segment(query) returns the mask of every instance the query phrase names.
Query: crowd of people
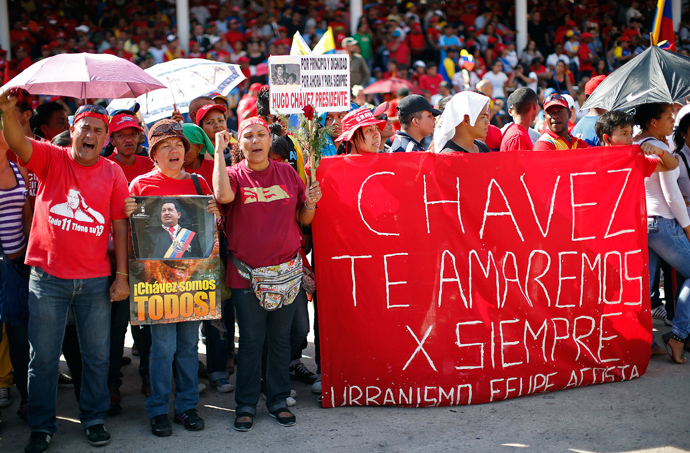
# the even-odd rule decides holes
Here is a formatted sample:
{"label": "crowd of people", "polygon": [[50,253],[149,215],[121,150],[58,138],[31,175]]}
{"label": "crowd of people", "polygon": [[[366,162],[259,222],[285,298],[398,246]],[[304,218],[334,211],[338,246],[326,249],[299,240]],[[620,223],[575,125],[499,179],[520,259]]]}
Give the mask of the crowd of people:
{"label": "crowd of people", "polygon": [[[173,433],[168,410],[174,382],[174,422],[193,432],[205,428],[197,407],[204,377],[219,393],[235,392],[237,431],[251,430],[262,393],[270,414],[282,427],[295,425],[293,378],[311,385],[313,393],[321,394],[318,323],[314,323],[317,370],[311,372],[301,360],[310,328],[308,301],[317,309],[317,290],[302,275],[313,247],[309,225],[316,216],[322,189],[308,178],[305,146],[270,109],[267,56],[289,53],[292,35],[298,30],[312,47],[330,27],[340,51],[350,56],[352,101],[350,109],[320,114],[318,120],[331,132],[321,152],[325,158],[347,154],[429,152],[444,154],[560,150],[638,144],[644,154],[653,316],[674,326],[651,346],[653,354],[668,354],[674,363],[684,363],[683,350],[690,328],[689,276],[690,216],[685,200],[690,196],[690,108],[679,104],[639,105],[634,115],[599,108],[579,109],[611,72],[645,49],[655,4],[599,2],[531,4],[528,47],[516,51],[512,5],[500,1],[490,6],[455,1],[399,4],[388,2],[367,4],[362,18],[350,18],[346,6],[334,1],[254,2],[192,2],[192,36],[189,55],[179,46],[172,3],[155,8],[144,2],[89,2],[77,12],[68,7],[47,15],[31,1],[11,5],[13,59],[3,62],[6,74],[18,74],[35,60],[63,52],[104,52],[130,59],[143,68],[179,57],[199,57],[239,64],[247,79],[229,96],[217,94],[195,98],[187,113],[146,125],[138,107],[109,113],[98,101],[83,105],[76,99],[31,96],[26,90],[1,90],[2,132],[0,136],[0,250],[4,295],[0,308],[5,333],[0,344],[0,407],[10,405],[12,381],[20,396],[19,414],[32,430],[25,452],[46,452],[56,429],[56,402],[60,354],[66,357],[80,408],[80,421],[90,444],[97,446],[109,443],[105,417],[121,414],[123,352],[129,314],[127,218],[137,208],[132,196],[212,195],[207,210],[223,220],[218,227],[225,286],[220,323],[191,321],[132,328],[152,434],[163,438]],[[246,275],[269,268],[302,281],[278,301],[258,295]],[[394,93],[365,94],[364,87],[391,76],[408,80],[419,94],[402,87]],[[668,275],[673,267],[682,283],[676,302],[667,288],[665,305],[658,296],[660,268]],[[246,189],[281,187],[280,202],[246,203]],[[104,225],[109,234],[94,235],[69,226],[75,223]],[[690,28],[682,27],[676,42],[680,53],[690,50]],[[206,364],[197,360],[200,327],[207,341]],[[556,23],[541,20],[546,11],[559,18]],[[239,349],[235,357],[235,323],[239,328]],[[350,36],[350,21],[357,21],[357,33]],[[180,211],[170,198],[171,216]]]}

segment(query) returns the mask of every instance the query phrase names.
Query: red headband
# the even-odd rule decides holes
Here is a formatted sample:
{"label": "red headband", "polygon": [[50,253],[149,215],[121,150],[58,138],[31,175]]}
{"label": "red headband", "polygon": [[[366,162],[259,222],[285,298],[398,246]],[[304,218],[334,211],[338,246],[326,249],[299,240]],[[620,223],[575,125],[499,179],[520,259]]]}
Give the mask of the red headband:
{"label": "red headband", "polygon": [[81,119],[85,117],[91,117],[95,118],[100,119],[105,122],[106,130],[108,129],[109,121],[108,117],[105,115],[94,112],[90,112],[86,111],[88,112],[83,112],[75,116],[73,123],[74,124],[75,124]]}
{"label": "red headband", "polygon": [[260,117],[252,117],[244,120],[239,124],[238,139],[242,136],[243,131],[248,127],[254,125],[260,125],[264,127],[268,132],[268,126],[264,120]]}

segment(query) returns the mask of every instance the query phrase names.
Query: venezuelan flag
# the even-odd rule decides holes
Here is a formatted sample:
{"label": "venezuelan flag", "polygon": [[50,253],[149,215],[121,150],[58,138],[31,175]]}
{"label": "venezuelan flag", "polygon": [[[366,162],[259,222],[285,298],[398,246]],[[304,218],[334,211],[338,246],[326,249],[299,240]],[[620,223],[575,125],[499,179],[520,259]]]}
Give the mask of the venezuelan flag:
{"label": "venezuelan flag", "polygon": [[311,55],[312,52],[308,45],[302,36],[299,31],[294,33],[290,54],[291,56],[302,55]]}
{"label": "venezuelan flag", "polygon": [[673,23],[672,0],[658,0],[656,13],[652,35],[652,44],[670,50],[675,51],[675,39]]}
{"label": "venezuelan flag", "polygon": [[319,41],[316,45],[313,50],[313,55],[318,55],[335,54],[336,50],[335,42],[333,34],[332,28],[329,26],[326,32]]}

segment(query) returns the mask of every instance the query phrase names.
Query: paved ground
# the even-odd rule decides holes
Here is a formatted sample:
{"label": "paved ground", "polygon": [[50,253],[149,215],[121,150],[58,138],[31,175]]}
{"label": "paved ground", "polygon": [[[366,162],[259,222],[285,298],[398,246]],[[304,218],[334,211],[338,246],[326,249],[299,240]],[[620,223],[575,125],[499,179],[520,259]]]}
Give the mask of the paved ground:
{"label": "paved ground", "polygon": [[[169,452],[280,451],[453,451],[476,452],[528,451],[561,452],[669,452],[690,451],[690,364],[683,366],[673,365],[665,355],[653,358],[645,375],[633,381],[592,386],[531,396],[500,402],[467,407],[409,409],[384,407],[320,409],[308,386],[295,383],[298,394],[295,412],[299,423],[293,428],[282,428],[260,407],[252,432],[240,434],[232,429],[234,394],[221,394],[210,388],[201,396],[199,412],[206,421],[206,430],[192,433],[175,424],[173,437],[160,439],[152,435],[143,409],[144,401],[136,368],[138,359],[124,369],[125,384],[122,390],[124,411],[121,415],[109,418],[106,425],[114,439],[108,446],[98,449],[89,446],[78,424],[78,409],[71,390],[58,390],[59,431],[51,443],[50,452]],[[15,414],[19,397],[13,388],[14,404],[2,411],[2,431],[0,435],[0,453],[20,452],[29,438],[29,429]],[[656,327],[664,332],[669,329],[655,321]],[[314,368],[313,359],[305,359],[308,366]]]}

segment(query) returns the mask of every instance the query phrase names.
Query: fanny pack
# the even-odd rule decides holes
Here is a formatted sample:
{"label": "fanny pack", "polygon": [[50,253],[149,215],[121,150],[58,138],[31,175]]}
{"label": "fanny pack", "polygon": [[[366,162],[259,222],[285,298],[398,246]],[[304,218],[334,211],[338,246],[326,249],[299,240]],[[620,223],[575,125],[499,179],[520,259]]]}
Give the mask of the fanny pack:
{"label": "fanny pack", "polygon": [[291,304],[298,295],[303,276],[303,268],[301,256],[299,254],[293,259],[281,264],[255,268],[251,268],[239,260],[233,255],[231,255],[232,260],[241,276],[249,281],[251,288],[259,300],[260,306],[268,311],[273,311],[278,309],[285,305]]}

